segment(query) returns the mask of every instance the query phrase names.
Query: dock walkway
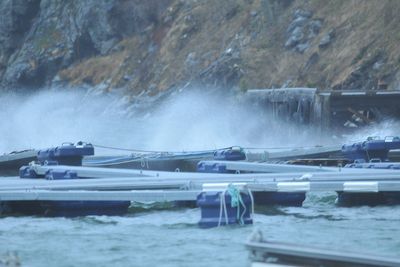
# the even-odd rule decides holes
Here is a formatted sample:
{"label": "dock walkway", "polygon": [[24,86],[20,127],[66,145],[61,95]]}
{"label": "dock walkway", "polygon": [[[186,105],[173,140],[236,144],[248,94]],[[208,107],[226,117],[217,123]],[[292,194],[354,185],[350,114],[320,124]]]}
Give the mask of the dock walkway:
{"label": "dock walkway", "polygon": [[[53,166],[32,165],[37,174],[42,175],[51,170],[63,170],[76,171],[79,177],[83,177],[87,179],[76,179],[54,180],[38,179],[4,178],[0,179],[0,200],[36,200],[40,199],[53,200],[103,200],[129,200],[137,201],[142,198],[148,201],[158,201],[162,199],[166,201],[195,200],[197,195],[202,191],[204,184],[233,183],[243,183],[252,191],[281,192],[337,191],[350,192],[395,192],[400,191],[400,170],[382,170],[339,168],[312,168],[308,166],[300,173],[301,166],[279,167],[273,165],[264,164],[255,166],[256,169],[271,167],[275,171],[283,171],[292,168],[293,172],[261,173],[231,174],[205,173],[165,172],[154,171],[119,169],[57,165]],[[250,168],[253,164],[237,163],[229,163],[231,168],[240,167]]]}

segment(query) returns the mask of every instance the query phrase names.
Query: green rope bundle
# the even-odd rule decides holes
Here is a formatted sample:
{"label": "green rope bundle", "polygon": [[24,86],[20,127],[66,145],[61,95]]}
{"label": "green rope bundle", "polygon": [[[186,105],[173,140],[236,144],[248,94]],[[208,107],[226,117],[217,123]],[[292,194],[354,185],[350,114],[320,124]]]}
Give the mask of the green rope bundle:
{"label": "green rope bundle", "polygon": [[[231,207],[234,208],[236,207],[237,209],[237,220],[238,220],[240,225],[242,225],[244,224],[243,217],[246,211],[246,207],[241,196],[240,190],[232,184],[229,184],[226,190],[231,197]],[[243,213],[241,215],[240,212],[240,207],[241,205],[244,209]]]}

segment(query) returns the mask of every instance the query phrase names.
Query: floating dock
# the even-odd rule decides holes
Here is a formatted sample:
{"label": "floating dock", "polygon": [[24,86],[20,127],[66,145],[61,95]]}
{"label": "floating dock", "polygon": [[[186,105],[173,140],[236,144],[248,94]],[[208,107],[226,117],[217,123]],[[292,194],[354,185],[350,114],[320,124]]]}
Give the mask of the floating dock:
{"label": "floating dock", "polygon": [[[121,191],[132,190],[153,190],[157,189],[168,190],[174,189],[183,191],[188,190],[196,190],[200,192],[205,183],[245,183],[251,191],[280,192],[336,191],[351,192],[395,192],[400,191],[400,170],[381,170],[342,168],[332,168],[327,171],[319,171],[319,167],[313,168],[314,172],[307,166],[307,172],[299,172],[299,166],[288,166],[288,168],[296,168],[297,172],[275,173],[256,173],[234,174],[164,172],[136,170],[57,165],[51,166],[45,166],[34,164],[31,168],[39,175],[45,175],[48,171],[61,170],[76,171],[79,177],[87,178],[85,179],[48,180],[35,178],[31,179],[11,178],[1,178],[0,183],[0,200],[5,193],[10,197],[11,191],[17,191],[19,196],[22,196],[24,190],[28,196],[32,190],[54,190],[53,195],[57,200],[57,192],[67,195],[59,190],[117,190]],[[262,168],[266,169],[270,165],[262,163]],[[155,201],[157,201],[159,192],[155,192]],[[276,168],[275,164],[271,164],[272,169]],[[245,164],[244,167],[253,166]],[[96,199],[101,196],[100,192]],[[84,196],[83,192],[79,195]]]}
{"label": "floating dock", "polygon": [[[116,205],[120,202],[121,210],[126,209],[130,201],[143,202],[187,202],[201,204],[200,208],[207,214],[213,214],[214,218],[207,218],[202,225],[220,225],[221,221],[214,219],[219,209],[218,201],[233,203],[239,199],[246,199],[245,207],[242,207],[246,213],[246,223],[253,222],[248,211],[250,205],[274,205],[301,206],[308,191],[329,191],[338,192],[338,205],[361,205],[396,204],[400,203],[400,171],[395,167],[399,164],[375,164],[385,169],[328,167],[266,163],[243,161],[247,156],[241,147],[233,147],[217,151],[213,154],[215,159],[198,162],[198,172],[164,171],[140,169],[109,168],[116,162],[121,163],[121,159],[107,159],[108,167],[93,167],[81,166],[85,156],[94,154],[93,144],[79,142],[75,145],[70,143],[37,152],[38,163],[33,162],[19,169],[20,178],[0,178],[0,200],[23,210],[25,204],[35,206],[42,212],[61,207],[69,211],[73,211],[74,201],[84,210],[86,202],[88,208],[93,207],[93,212],[100,212],[103,205],[111,212],[110,205]],[[400,140],[397,136],[394,141],[382,140],[370,140],[345,147],[347,152],[358,159],[359,155],[364,156],[366,149],[385,147],[381,157],[387,160],[387,152],[392,145],[400,146]],[[191,155],[179,155],[181,161],[187,156],[192,159],[199,157],[198,153]],[[235,222],[237,218],[232,217],[226,220],[226,224]],[[176,157],[169,155],[170,161],[175,161]],[[233,209],[228,209],[230,214],[234,214]],[[240,189],[235,187],[240,184]]]}
{"label": "floating dock", "polygon": [[333,267],[340,266],[355,267],[359,267],[363,266],[368,267],[396,267],[400,266],[400,259],[387,257],[370,255],[370,254],[350,252],[346,251],[332,251],[330,247],[326,249],[295,244],[276,242],[269,242],[263,239],[261,232],[254,232],[245,246],[249,251],[249,253],[252,267],[264,267],[271,266],[282,267],[286,266]]}

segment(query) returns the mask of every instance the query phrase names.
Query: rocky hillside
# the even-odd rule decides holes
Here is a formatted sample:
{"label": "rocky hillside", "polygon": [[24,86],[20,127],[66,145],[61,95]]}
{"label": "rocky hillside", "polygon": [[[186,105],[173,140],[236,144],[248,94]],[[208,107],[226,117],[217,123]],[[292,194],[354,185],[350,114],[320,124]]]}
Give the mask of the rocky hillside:
{"label": "rocky hillside", "polygon": [[2,0],[0,4],[0,74],[3,90],[14,88],[38,88],[56,83],[96,86],[108,91],[123,87],[131,97],[138,95],[155,95],[159,92],[184,86],[198,84],[231,89],[264,88],[291,86],[343,89],[375,89],[379,86],[393,90],[400,89],[400,0],[307,0],[303,1],[283,0],[118,0]]}

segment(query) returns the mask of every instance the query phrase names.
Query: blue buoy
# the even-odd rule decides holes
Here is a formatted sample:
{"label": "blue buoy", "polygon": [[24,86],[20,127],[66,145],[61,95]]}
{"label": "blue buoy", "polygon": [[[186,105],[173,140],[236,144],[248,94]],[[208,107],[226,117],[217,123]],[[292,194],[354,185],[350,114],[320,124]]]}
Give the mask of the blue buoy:
{"label": "blue buoy", "polygon": [[363,160],[367,162],[373,160],[388,161],[388,152],[393,149],[400,149],[400,137],[386,137],[383,139],[376,137],[369,137],[366,141],[360,142],[355,143],[350,145],[342,145],[342,152],[345,157],[351,160]]}
{"label": "blue buoy", "polygon": [[227,173],[226,166],[225,164],[215,163],[211,163],[200,161],[197,165],[197,172],[210,173]]}
{"label": "blue buoy", "polygon": [[237,224],[244,225],[253,223],[252,216],[253,202],[251,192],[245,193],[241,192],[233,186],[229,185],[227,190],[222,192],[203,192],[197,196],[197,204],[201,211],[201,219],[198,224],[202,228],[207,228],[216,227],[224,225]]}
{"label": "blue buoy", "polygon": [[48,162],[52,162],[53,165],[55,162],[61,165],[82,166],[82,160],[83,156],[94,155],[94,148],[91,144],[80,142],[76,144],[70,143],[65,143],[60,146],[38,151],[37,158],[41,164],[52,165]]}
{"label": "blue buoy", "polygon": [[347,158],[351,160],[358,160],[362,159],[363,160],[367,160],[367,156],[365,151],[362,147],[362,143],[355,143],[351,145],[343,145],[341,150],[343,155]]}
{"label": "blue buoy", "polygon": [[239,147],[232,147],[228,149],[219,150],[214,152],[214,160],[222,160],[233,161],[244,160],[246,159],[246,155],[243,149]]}
{"label": "blue buoy", "polygon": [[[62,216],[67,217],[94,215],[122,215],[127,213],[131,201],[9,201],[7,203],[12,212],[28,215]],[[50,169],[45,173],[44,178],[48,180],[59,180],[80,179],[78,176],[76,171],[67,170],[54,170]],[[41,176],[37,175],[32,166],[24,166],[20,168],[20,178],[43,178],[43,175]]]}

